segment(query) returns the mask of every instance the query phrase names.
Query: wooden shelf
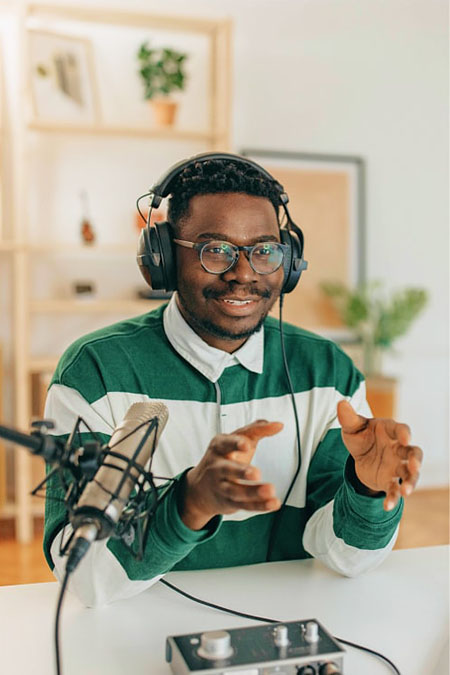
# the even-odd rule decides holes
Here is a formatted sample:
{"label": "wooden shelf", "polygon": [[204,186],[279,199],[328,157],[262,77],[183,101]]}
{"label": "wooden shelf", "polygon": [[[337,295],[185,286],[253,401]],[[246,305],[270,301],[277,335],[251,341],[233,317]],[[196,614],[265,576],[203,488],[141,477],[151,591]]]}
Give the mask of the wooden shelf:
{"label": "wooden shelf", "polygon": [[[17,505],[12,502],[6,502],[0,506],[0,520],[12,518],[17,516]],[[43,516],[44,514],[45,504],[43,498],[31,497],[30,511],[32,516]]]}
{"label": "wooden shelf", "polygon": [[[83,246],[81,240],[65,243],[57,240],[57,234],[51,237],[44,221],[34,244],[30,240],[30,218],[28,201],[23,198],[38,166],[33,163],[33,151],[42,155],[43,147],[39,141],[66,140],[79,143],[83,136],[86,140],[86,162],[98,152],[97,138],[110,142],[120,138],[140,144],[148,154],[163,146],[186,157],[186,144],[191,143],[193,152],[229,150],[231,135],[231,43],[232,23],[230,19],[213,17],[201,18],[156,14],[140,11],[133,12],[125,6],[95,8],[68,2],[51,5],[28,2],[17,13],[18,27],[15,54],[19,79],[14,90],[18,113],[14,120],[11,147],[12,163],[11,196],[13,206],[8,234],[14,241],[0,241],[0,253],[5,260],[10,252],[12,287],[11,315],[13,352],[12,367],[14,382],[14,426],[23,429],[30,427],[33,375],[51,373],[59,361],[55,355],[33,357],[32,327],[38,316],[49,316],[52,320],[60,314],[67,323],[68,317],[91,317],[102,321],[102,315],[125,317],[143,314],[161,305],[166,300],[78,298],[74,296],[60,299],[33,299],[33,261],[42,259],[44,265],[53,261],[50,256],[60,256],[61,262],[88,263],[95,261],[93,256],[136,255],[138,232],[131,227],[116,236],[123,236],[129,243],[97,243],[91,246]],[[36,108],[27,100],[30,84],[27,42],[33,31],[49,31],[82,35],[101,25],[111,37],[120,39],[120,28],[169,31],[182,36],[188,33],[197,34],[206,45],[206,77],[204,91],[201,95],[206,115],[202,129],[197,116],[189,122],[194,128],[154,128],[151,114],[135,123],[130,118],[139,113],[130,113],[127,118],[105,121],[100,110],[90,124],[45,122],[37,118]],[[29,496],[33,480],[31,455],[18,451],[14,456],[15,503],[2,509],[0,516],[5,512],[15,517],[17,538],[24,543],[32,536],[32,516],[42,505]],[[63,237],[65,231],[61,227],[58,231]],[[122,293],[132,295],[133,289]],[[54,199],[56,194],[53,190],[50,198]],[[53,273],[49,264],[48,276]],[[58,222],[50,224],[57,229]],[[59,162],[59,153],[54,159]]]}
{"label": "wooden shelf", "polygon": [[155,129],[150,127],[130,126],[115,126],[106,124],[82,125],[65,124],[32,120],[28,124],[29,130],[49,133],[82,134],[102,136],[132,137],[179,141],[184,141],[203,142],[207,144],[220,140],[222,134],[209,131],[184,130],[171,128],[165,129]]}
{"label": "wooden shelf", "polygon": [[91,245],[73,244],[72,242],[47,244],[29,244],[24,246],[30,253],[55,254],[80,255],[92,255],[103,254],[108,255],[115,254],[119,255],[124,254],[128,255],[136,253],[137,241],[137,234],[136,237],[136,244],[124,243],[98,244]]}
{"label": "wooden shelf", "polygon": [[16,242],[8,241],[0,241],[0,252],[8,252],[16,250],[18,248],[18,244]]}
{"label": "wooden shelf", "polygon": [[35,300],[30,303],[30,311],[33,313],[60,314],[69,314],[76,313],[81,314],[104,313],[124,313],[133,312],[142,313],[157,308],[165,300],[132,300],[93,300],[78,301],[77,300]]}
{"label": "wooden shelf", "polygon": [[29,360],[28,366],[28,370],[30,374],[48,373],[53,372],[56,368],[59,358],[58,356],[44,356],[42,357],[36,357]]}
{"label": "wooden shelf", "polygon": [[28,6],[28,17],[48,18],[59,20],[77,21],[115,25],[122,27],[126,25],[131,27],[160,29],[184,32],[194,32],[207,33],[217,31],[217,21],[213,19],[207,19],[184,16],[161,15],[138,12],[131,12],[122,10],[84,7],[47,5],[35,3]]}

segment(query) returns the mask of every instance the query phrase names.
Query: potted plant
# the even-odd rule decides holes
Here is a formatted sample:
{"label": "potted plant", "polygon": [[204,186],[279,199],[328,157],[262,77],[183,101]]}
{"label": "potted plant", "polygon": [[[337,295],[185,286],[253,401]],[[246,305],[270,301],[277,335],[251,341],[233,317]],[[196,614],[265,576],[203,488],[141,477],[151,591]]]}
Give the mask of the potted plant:
{"label": "potted plant", "polygon": [[415,288],[405,288],[387,296],[380,281],[373,281],[351,289],[342,283],[328,282],[321,284],[322,291],[328,296],[343,322],[356,336],[362,348],[362,369],[366,377],[367,397],[375,415],[385,417],[393,417],[395,406],[396,380],[382,375],[382,354],[391,348],[395,340],[406,333],[414,320],[425,307],[428,297],[425,289]]}
{"label": "potted plant", "polygon": [[148,42],[144,42],[140,46],[137,53],[139,64],[139,71],[144,87],[144,99],[151,101],[156,126],[170,126],[174,123],[177,106],[177,102],[170,98],[170,94],[177,90],[181,91],[185,88],[186,77],[184,66],[187,54],[168,48],[151,49]]}

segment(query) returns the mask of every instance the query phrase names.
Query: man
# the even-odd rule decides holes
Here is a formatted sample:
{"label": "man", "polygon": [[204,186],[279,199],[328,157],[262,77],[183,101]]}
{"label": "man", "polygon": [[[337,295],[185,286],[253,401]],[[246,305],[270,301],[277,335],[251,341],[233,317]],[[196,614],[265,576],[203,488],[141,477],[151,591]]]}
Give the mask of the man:
{"label": "man", "polygon": [[[143,561],[135,561],[121,539],[95,543],[70,580],[70,587],[88,605],[101,604],[142,591],[170,570],[218,567],[314,556],[339,573],[352,576],[372,568],[383,560],[394,545],[404,499],[416,485],[422,454],[420,449],[411,445],[408,426],[389,420],[372,419],[365,398],[364,379],[337,345],[309,332],[285,324],[284,341],[289,378],[283,362],[279,322],[267,316],[283,289],[285,249],[280,244],[279,211],[281,186],[237,159],[204,159],[191,162],[173,179],[168,213],[176,258],[177,290],[167,307],[101,330],[75,342],[62,358],[49,389],[46,416],[56,420],[58,435],[68,435],[78,415],[106,441],[131,404],[137,401],[162,400],[169,408],[169,420],[159,442],[152,468],[155,475],[177,478],[153,517]],[[49,563],[61,578],[66,561],[60,555],[64,510],[48,499],[44,545]]]}

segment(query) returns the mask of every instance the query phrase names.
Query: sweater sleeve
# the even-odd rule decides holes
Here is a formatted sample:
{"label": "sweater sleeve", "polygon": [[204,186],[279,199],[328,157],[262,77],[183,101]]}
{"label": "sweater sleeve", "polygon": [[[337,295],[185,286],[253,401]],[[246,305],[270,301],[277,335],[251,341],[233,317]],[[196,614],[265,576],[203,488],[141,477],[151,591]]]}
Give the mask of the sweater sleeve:
{"label": "sweater sleeve", "polygon": [[[355,488],[353,459],[347,450],[342,440],[340,427],[336,417],[330,421],[329,427],[315,452],[309,468],[307,483],[307,507],[309,515],[303,536],[303,545],[306,551],[332,569],[346,576],[356,576],[376,567],[386,558],[394,545],[403,508],[403,499],[393,511],[387,512],[383,509],[383,496],[371,497],[359,494]],[[363,380],[353,395],[346,397],[360,414],[371,417],[371,413],[365,398],[365,386]]]}
{"label": "sweater sleeve", "polygon": [[[138,561],[121,539],[95,541],[69,580],[69,589],[87,606],[98,606],[134,595],[151,586],[178,562],[190,553],[193,548],[211,539],[220,528],[221,518],[213,518],[202,531],[194,531],[185,526],[181,519],[179,506],[184,486],[184,473],[178,476],[163,498],[159,502],[151,521],[143,559]],[[45,416],[56,421],[55,435],[63,439],[67,438],[67,432],[79,416],[98,434],[103,442],[107,442],[115,425],[104,410],[88,403],[78,391],[58,382],[53,382],[48,393]],[[71,526],[67,522],[66,508],[63,502],[64,492],[58,475],[53,475],[47,486],[44,538],[44,550],[48,563],[60,581],[64,574],[66,557],[61,555],[62,547],[72,532]],[[81,433],[81,444],[93,437],[88,433]]]}

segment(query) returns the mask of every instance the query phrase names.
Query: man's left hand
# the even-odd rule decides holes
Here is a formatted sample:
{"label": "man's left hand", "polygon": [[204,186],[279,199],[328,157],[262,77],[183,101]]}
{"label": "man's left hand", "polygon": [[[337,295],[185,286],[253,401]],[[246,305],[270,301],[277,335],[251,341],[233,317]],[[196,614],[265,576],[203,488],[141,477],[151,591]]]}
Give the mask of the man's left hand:
{"label": "man's left hand", "polygon": [[342,436],[344,444],[354,459],[356,474],[360,482],[375,494],[381,492],[385,492],[384,509],[389,511],[393,509],[401,496],[407,497],[413,490],[418,480],[423,454],[419,447],[410,445],[410,429],[406,424],[398,423],[392,419],[366,418],[356,413],[350,403],[345,400],[340,402],[337,407],[338,418],[342,428]]}

